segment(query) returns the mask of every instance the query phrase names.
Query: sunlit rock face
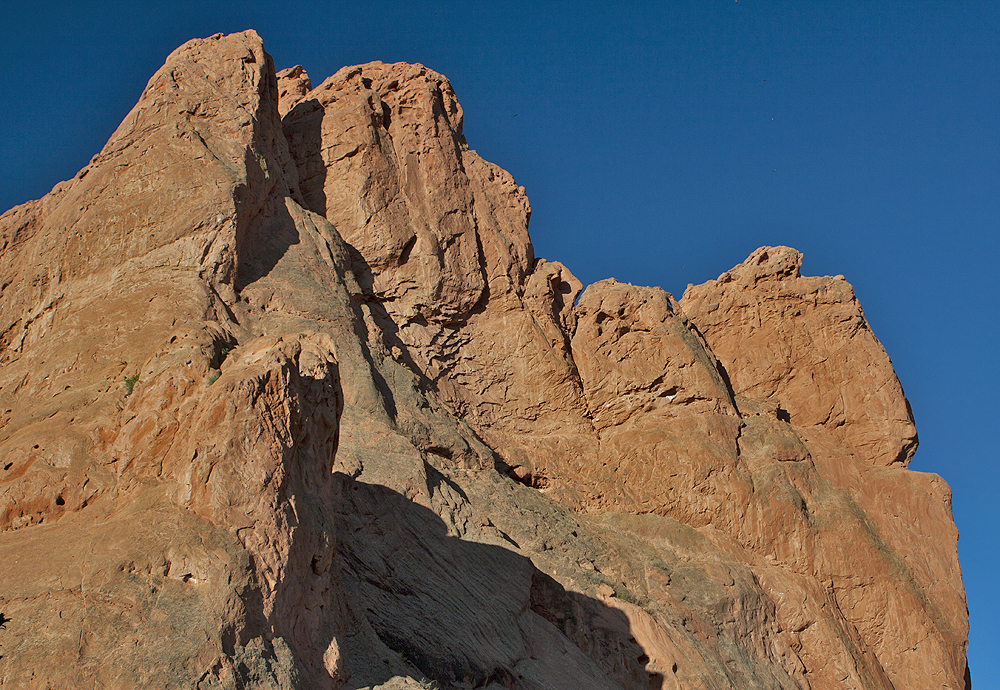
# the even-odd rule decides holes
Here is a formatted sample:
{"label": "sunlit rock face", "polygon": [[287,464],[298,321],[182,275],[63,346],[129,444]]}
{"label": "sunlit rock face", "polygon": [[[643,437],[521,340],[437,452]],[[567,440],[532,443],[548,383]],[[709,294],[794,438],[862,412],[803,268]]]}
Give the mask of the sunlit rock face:
{"label": "sunlit rock face", "polygon": [[533,256],[526,191],[466,146],[458,101],[446,78],[420,65],[372,63],[343,69],[315,87],[301,66],[277,72],[257,35],[250,31],[189,42],[170,55],[104,149],[74,178],[0,218],[0,679],[6,688],[325,688],[616,688],[966,688],[967,617],[947,485],[938,477],[905,469],[917,443],[912,417],[890,362],[843,278],[803,278],[797,251],[766,246],[715,281],[689,288],[680,303],[663,290],[605,280],[585,288],[564,265]]}

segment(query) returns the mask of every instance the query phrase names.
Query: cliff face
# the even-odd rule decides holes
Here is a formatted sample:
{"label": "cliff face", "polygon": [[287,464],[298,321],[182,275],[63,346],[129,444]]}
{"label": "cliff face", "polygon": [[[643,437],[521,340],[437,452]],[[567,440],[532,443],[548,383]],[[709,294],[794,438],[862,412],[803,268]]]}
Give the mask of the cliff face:
{"label": "cliff face", "polygon": [[462,134],[462,111],[446,78],[418,65],[373,63],[344,69],[314,88],[300,66],[277,73],[255,32],[191,41],[172,53],[103,150],[73,179],[0,217],[0,608],[0,684],[12,687],[317,688],[489,687],[496,688],[966,688],[967,617],[948,488],[939,477],[905,469],[917,443],[912,416],[890,362],[843,278],[803,278],[795,250],[765,247],[715,281],[689,288],[680,302],[661,290],[605,281],[584,288],[564,265],[535,257],[528,233],[529,201],[509,174],[469,151]]}

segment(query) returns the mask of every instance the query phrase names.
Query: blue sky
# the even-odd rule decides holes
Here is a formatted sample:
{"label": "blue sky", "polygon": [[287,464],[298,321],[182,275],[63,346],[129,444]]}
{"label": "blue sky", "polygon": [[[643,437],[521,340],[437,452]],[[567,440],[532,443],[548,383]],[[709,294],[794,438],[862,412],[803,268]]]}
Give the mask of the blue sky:
{"label": "blue sky", "polygon": [[1000,687],[1000,607],[993,576],[1000,570],[1000,468],[995,435],[1000,327],[996,267],[1000,246],[1000,5],[994,1],[829,2],[717,0],[645,3],[297,2],[47,2],[43,0],[5,9],[0,34],[0,210],[43,195],[57,182],[75,174],[106,141],[170,51],[190,38],[255,27],[279,68],[303,63],[316,84],[341,66],[374,60],[420,62],[450,77],[465,111],[465,133],[471,147],[508,170],[526,187],[533,207],[531,231],[537,255],[564,262],[585,284],[610,276],[629,282],[662,286],[679,297],[687,284],[713,279],[763,244],[788,244],[804,252],[806,275],[844,274],[853,285],[875,332],[892,358],[916,416],[921,445],[910,468],[941,474],[951,485],[972,626],[969,657],[976,690]]}

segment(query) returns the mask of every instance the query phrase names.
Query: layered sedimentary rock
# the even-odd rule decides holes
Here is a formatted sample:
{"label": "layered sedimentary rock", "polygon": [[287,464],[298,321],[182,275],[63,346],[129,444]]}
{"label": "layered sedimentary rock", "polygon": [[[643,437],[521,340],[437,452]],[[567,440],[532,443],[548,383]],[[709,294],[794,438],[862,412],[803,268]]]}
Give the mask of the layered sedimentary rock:
{"label": "layered sedimentary rock", "polygon": [[0,217],[0,607],[0,681],[13,687],[316,688],[488,687],[493,688],[965,688],[967,619],[948,488],[940,478],[906,470],[917,439],[902,387],[844,279],[800,276],[801,256],[786,248],[763,248],[717,280],[689,289],[680,303],[663,291],[606,280],[584,288],[564,265],[535,257],[527,230],[530,211],[524,189],[465,145],[459,102],[446,78],[420,65],[374,63],[344,69],[315,87],[301,66],[277,73],[255,32],[190,41],[172,54],[104,149],[72,180]]}

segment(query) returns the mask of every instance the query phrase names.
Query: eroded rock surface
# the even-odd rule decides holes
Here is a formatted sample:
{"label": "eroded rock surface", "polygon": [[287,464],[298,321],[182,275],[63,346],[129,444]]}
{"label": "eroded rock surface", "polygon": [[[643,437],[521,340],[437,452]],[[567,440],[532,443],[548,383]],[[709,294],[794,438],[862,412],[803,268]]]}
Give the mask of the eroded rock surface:
{"label": "eroded rock surface", "polygon": [[967,618],[948,489],[940,478],[906,470],[917,438],[899,381],[844,279],[800,276],[801,255],[787,248],[763,248],[718,280],[689,289],[680,303],[661,290],[606,280],[584,288],[565,266],[533,256],[524,188],[466,146],[459,103],[446,78],[420,65],[372,63],[343,69],[315,88],[301,65],[277,73],[253,31],[189,42],[172,54],[104,149],[74,179],[0,217],[0,608],[0,683],[12,687],[193,688],[472,688],[966,688]]}
{"label": "eroded rock surface", "polygon": [[725,363],[735,392],[781,405],[794,425],[819,428],[832,433],[838,443],[860,458],[874,464],[909,464],[918,443],[912,414],[886,352],[872,332],[850,286],[842,276],[817,278],[800,276],[802,254],[788,247],[761,247],[743,263],[713,281],[687,289],[682,300],[683,309],[694,320],[714,352]]}

